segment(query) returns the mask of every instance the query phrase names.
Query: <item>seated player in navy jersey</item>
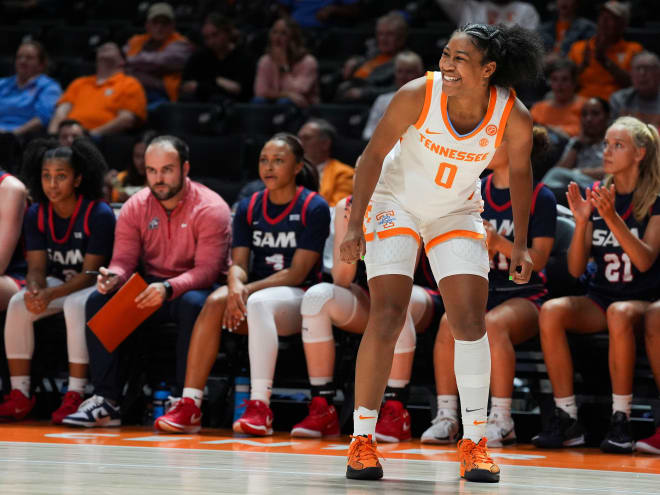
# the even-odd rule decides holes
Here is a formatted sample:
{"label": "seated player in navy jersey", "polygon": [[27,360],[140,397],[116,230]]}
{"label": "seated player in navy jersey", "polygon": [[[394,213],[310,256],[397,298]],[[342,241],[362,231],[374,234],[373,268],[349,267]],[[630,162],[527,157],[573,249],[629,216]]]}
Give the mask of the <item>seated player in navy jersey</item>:
{"label": "seated player in navy jersey", "polygon": [[[312,400],[309,406],[309,415],[293,427],[291,436],[316,438],[338,435],[340,431],[337,413],[332,403],[336,388],[333,382],[333,375],[335,364],[335,343],[332,329],[333,325],[349,332],[360,334],[364,332],[368,318],[370,302],[365,266],[362,261],[352,264],[342,262],[339,258],[339,246],[346,232],[352,196],[339,201],[335,208],[332,277],[333,283],[324,282],[311,287],[304,295],[301,307],[302,318],[302,337],[312,392]],[[412,292],[405,325],[396,342],[392,366],[385,395],[386,402],[381,409],[376,427],[376,439],[381,442],[396,442],[408,440],[411,436],[410,416],[405,407],[406,387],[410,380],[416,341],[416,328],[423,331],[434,316],[434,307],[441,308],[440,297],[425,255],[419,264],[418,272]],[[425,281],[423,275],[425,271],[429,275]]]}
{"label": "seated player in navy jersey", "polygon": [[248,334],[251,384],[251,396],[244,413],[233,425],[235,431],[256,435],[271,435],[273,416],[269,403],[278,347],[278,335],[292,335],[300,332],[302,322],[300,308],[305,289],[319,281],[321,264],[320,257],[329,231],[330,213],[326,201],[316,193],[296,183],[296,177],[304,171],[303,148],[297,137],[286,133],[278,133],[263,145],[259,159],[259,174],[267,188],[241,201],[238,206],[233,221],[232,265],[229,271],[226,285],[213,292],[207,300],[195,324],[189,350],[183,396],[168,413],[157,420],[154,426],[161,431],[195,433],[201,428],[201,404],[205,383],[217,357],[222,329]]}
{"label": "seated player in navy jersey", "polygon": [[6,310],[10,298],[24,286],[26,266],[23,243],[21,239],[22,225],[27,196],[26,188],[20,180],[0,168],[0,237],[1,241],[0,246],[0,312]]}
{"label": "seated player in navy jersey", "polygon": [[613,395],[612,414],[609,430],[600,447],[604,452],[631,452],[633,447],[629,420],[631,408],[635,349],[635,331],[642,331],[645,311],[658,296],[660,276],[660,169],[659,136],[656,128],[631,117],[620,117],[608,128],[604,142],[603,166],[607,175],[603,181],[586,190],[586,197],[582,197],[576,184],[571,182],[567,195],[569,205],[575,218],[576,226],[567,256],[569,272],[576,278],[584,273],[588,259],[593,257],[597,270],[589,281],[586,296],[556,298],[545,303],[540,312],[541,343],[556,405],[552,419],[545,430],[531,440],[536,446],[550,448],[584,444],[584,430],[577,419],[577,408],[573,388],[573,369],[566,331],[585,334],[609,330],[609,361]]}
{"label": "seated player in navy jersey", "polygon": [[[654,376],[657,388],[660,390],[660,298],[650,305],[645,312],[645,340],[647,357]],[[653,454],[660,454],[660,426],[658,426],[654,434],[647,438],[640,440],[635,443],[635,450],[642,452]]]}
{"label": "seated player in navy jersey", "polygon": [[67,392],[61,405],[52,415],[53,422],[57,424],[81,404],[86,383],[89,361],[85,337],[85,301],[93,289],[94,277],[85,274],[85,270],[96,270],[111,257],[115,223],[114,213],[106,203],[99,201],[103,193],[103,177],[107,168],[104,158],[94,145],[86,138],[78,138],[69,146],[59,146],[57,142],[39,139],[32,142],[25,151],[23,173],[34,201],[25,216],[24,230],[28,269],[25,288],[10,298],[5,325],[5,345],[11,377],[11,394],[0,406],[0,418],[7,420],[19,420],[26,416],[35,405],[35,397],[31,398],[30,383],[31,360],[34,349],[34,321],[64,311],[70,374]]}
{"label": "seated player in navy jersey", "polygon": [[[539,332],[538,321],[539,310],[547,295],[544,283],[544,270],[554,243],[556,220],[556,201],[552,192],[541,183],[534,184],[528,231],[529,252],[533,262],[533,270],[529,283],[522,285],[513,283],[509,276],[514,227],[509,184],[509,162],[505,147],[500,147],[488,167],[494,172],[481,180],[481,195],[485,202],[482,216],[486,230],[490,262],[489,289],[485,322],[491,353],[491,405],[486,431],[489,446],[498,447],[515,442],[516,438],[511,410],[515,364],[514,346],[534,337]],[[430,427],[422,435],[422,443],[442,444],[455,442],[459,427],[457,408],[458,390],[453,368],[454,358],[454,343],[449,322],[445,315],[441,321],[434,349],[434,365],[438,407],[438,412]],[[547,134],[534,128],[534,150],[546,147]]]}

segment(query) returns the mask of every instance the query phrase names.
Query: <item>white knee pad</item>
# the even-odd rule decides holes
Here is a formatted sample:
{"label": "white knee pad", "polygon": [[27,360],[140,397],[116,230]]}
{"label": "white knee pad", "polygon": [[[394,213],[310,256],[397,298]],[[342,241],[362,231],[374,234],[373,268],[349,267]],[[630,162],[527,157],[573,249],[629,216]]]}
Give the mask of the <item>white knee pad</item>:
{"label": "white knee pad", "polygon": [[326,282],[314,285],[307,290],[303,298],[301,306],[301,314],[304,316],[314,316],[320,313],[324,305],[334,297],[334,285]]}
{"label": "white knee pad", "polygon": [[368,242],[365,258],[368,280],[377,276],[391,274],[404,275],[413,278],[418,247],[418,243],[416,239],[409,235],[397,235],[383,239],[376,236],[373,241]]}
{"label": "white knee pad", "polygon": [[394,354],[400,354],[412,352],[415,350],[416,344],[416,333],[414,323],[410,312],[407,312],[406,318],[404,326],[399,336],[395,345]]}
{"label": "white knee pad", "polygon": [[490,267],[487,250],[483,239],[475,239],[460,237],[456,237],[440,243],[430,249],[427,254],[436,282],[448,276],[466,274],[481,276],[488,279],[488,274]]}

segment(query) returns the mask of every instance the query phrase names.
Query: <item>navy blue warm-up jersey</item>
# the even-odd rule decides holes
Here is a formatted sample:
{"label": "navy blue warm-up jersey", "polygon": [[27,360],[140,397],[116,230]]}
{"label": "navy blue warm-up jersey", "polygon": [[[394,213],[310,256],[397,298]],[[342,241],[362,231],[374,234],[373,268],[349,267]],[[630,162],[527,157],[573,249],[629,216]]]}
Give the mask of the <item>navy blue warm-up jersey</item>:
{"label": "navy blue warm-up jersey", "polygon": [[[660,256],[655,262],[653,266],[645,272],[641,272],[636,268],[596,209],[593,209],[591,217],[593,228],[591,254],[596,264],[596,271],[589,281],[589,290],[607,295],[618,300],[651,299],[660,296]],[[615,209],[635,237],[642,239],[644,235],[651,216],[660,215],[660,195],[651,208],[648,215],[640,222],[635,219],[633,214],[632,193],[629,194],[616,194],[615,201]]]}
{"label": "navy blue warm-up jersey", "polygon": [[[495,228],[498,234],[513,242],[514,238],[514,229],[513,214],[509,189],[499,189],[494,187],[492,183],[492,174],[482,179],[481,192],[484,203],[483,219],[489,221]],[[532,241],[535,237],[555,237],[556,223],[556,200],[552,192],[541,183],[537,183],[534,187],[530,212],[530,217],[528,231],[528,247],[531,247]],[[491,269],[489,273],[489,289],[526,290],[533,288],[544,288],[544,273],[532,272],[529,284],[519,285],[509,280],[510,259],[498,252],[491,260]]]}
{"label": "navy blue warm-up jersey", "polygon": [[24,228],[27,251],[42,250],[47,251],[48,260],[47,275],[65,281],[82,271],[83,261],[86,254],[104,255],[109,262],[112,254],[116,218],[110,206],[103,202],[90,201],[79,195],[76,208],[72,216],[65,219],[59,217],[49,202],[44,204],[36,203],[29,208],[24,222]]}
{"label": "navy blue warm-up jersey", "polygon": [[[268,198],[268,190],[259,191],[239,203],[233,220],[233,247],[248,247],[253,255],[252,266],[249,277],[251,281],[262,279],[290,266],[295,252],[298,248],[322,253],[326,239],[329,235],[330,213],[327,202],[318,194],[299,185],[292,201],[284,205],[273,204]],[[303,285],[309,285],[320,281],[321,259],[318,265],[311,270]]]}

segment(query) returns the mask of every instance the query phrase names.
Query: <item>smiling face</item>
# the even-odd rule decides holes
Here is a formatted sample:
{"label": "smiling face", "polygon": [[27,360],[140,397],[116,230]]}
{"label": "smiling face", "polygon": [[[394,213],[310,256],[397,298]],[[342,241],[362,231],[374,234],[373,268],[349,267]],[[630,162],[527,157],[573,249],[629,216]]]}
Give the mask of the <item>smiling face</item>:
{"label": "smiling face", "polygon": [[439,66],[443,80],[443,92],[449,96],[453,96],[461,92],[484,88],[488,86],[490,76],[494,73],[496,65],[494,61],[482,65],[483,54],[473,43],[470,35],[463,33],[455,33],[451,38],[443,51]]}
{"label": "smiling face", "polygon": [[259,158],[259,175],[269,191],[273,191],[287,187],[295,183],[295,177],[301,170],[303,166],[303,162],[297,162],[295,156],[286,142],[278,139],[267,142],[262,149]]}
{"label": "smiling face", "polygon": [[637,148],[634,143],[632,136],[629,130],[622,126],[618,125],[613,125],[607,130],[603,144],[603,165],[605,173],[610,174],[615,174],[623,172],[633,167],[638,167],[646,152],[645,148]]}
{"label": "smiling face", "polygon": [[82,178],[80,175],[76,176],[74,169],[67,160],[54,158],[45,161],[42,167],[41,174],[41,183],[44,194],[51,203],[60,203],[68,200],[75,196],[75,189],[80,185]]}
{"label": "smiling face", "polygon": [[159,201],[166,201],[175,197],[183,188],[184,182],[189,170],[189,163],[185,162],[182,167],[177,150],[170,143],[164,142],[159,142],[148,147],[145,154],[145,164],[147,183],[153,194]]}

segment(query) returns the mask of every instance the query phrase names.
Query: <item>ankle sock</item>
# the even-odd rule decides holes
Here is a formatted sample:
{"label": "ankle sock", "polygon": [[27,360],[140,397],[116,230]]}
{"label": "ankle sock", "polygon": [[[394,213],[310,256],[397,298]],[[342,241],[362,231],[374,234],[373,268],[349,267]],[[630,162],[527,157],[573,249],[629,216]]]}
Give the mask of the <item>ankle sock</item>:
{"label": "ankle sock", "polygon": [[566,397],[560,398],[555,397],[554,399],[555,405],[564,411],[573,419],[577,420],[578,414],[576,401],[574,395]]}
{"label": "ankle sock", "polygon": [[190,387],[184,387],[182,394],[182,398],[188,398],[192,399],[197,407],[201,408],[202,401],[203,397],[203,390],[198,389]]}
{"label": "ankle sock", "polygon": [[30,398],[30,387],[31,381],[30,376],[11,376],[10,379],[12,389],[16,389],[22,392],[26,397]]}
{"label": "ankle sock", "polygon": [[370,410],[361,406],[356,410],[355,409],[353,414],[354,424],[354,436],[360,435],[364,435],[366,436],[371,435],[373,440],[375,437],[375,431],[378,415],[378,410]]}

